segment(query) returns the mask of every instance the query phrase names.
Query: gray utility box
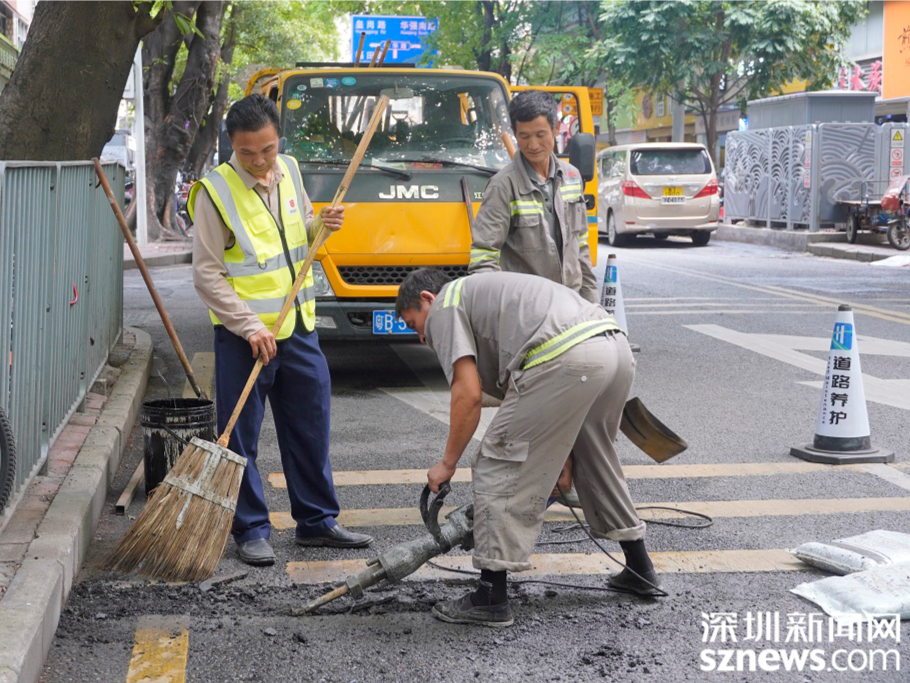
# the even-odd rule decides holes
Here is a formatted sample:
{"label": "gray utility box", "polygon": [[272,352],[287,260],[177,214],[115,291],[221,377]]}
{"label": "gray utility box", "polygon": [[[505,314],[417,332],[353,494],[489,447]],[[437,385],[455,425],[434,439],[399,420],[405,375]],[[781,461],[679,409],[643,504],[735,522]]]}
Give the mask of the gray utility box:
{"label": "gray utility box", "polygon": [[755,130],[788,126],[801,126],[813,124],[834,122],[843,123],[874,123],[874,112],[876,93],[845,91],[836,90],[820,92],[806,92],[751,101],[747,103],[748,130]]}

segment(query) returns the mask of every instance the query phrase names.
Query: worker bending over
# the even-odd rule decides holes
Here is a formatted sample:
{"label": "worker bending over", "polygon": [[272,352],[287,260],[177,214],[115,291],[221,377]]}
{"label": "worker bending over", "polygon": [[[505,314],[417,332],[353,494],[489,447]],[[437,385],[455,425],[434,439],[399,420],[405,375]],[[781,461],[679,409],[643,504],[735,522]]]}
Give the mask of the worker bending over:
{"label": "worker bending over", "polygon": [[475,592],[434,606],[433,614],[443,621],[501,627],[513,624],[506,588],[507,572],[531,569],[528,559],[542,526],[546,502],[570,451],[574,451],[574,475],[580,501],[593,536],[620,541],[628,568],[608,580],[613,587],[643,595],[657,595],[659,582],[644,545],[645,525],[636,514],[613,444],[634,375],[635,362],[624,334],[600,306],[586,301],[570,289],[540,277],[515,273],[486,273],[450,281],[442,271],[425,267],[410,274],[400,288],[395,311],[436,353],[451,387],[450,431],[442,459],[428,471],[428,483],[434,492],[451,478],[479,423],[482,391],[503,400],[472,463],[474,499],[474,566],[482,572]]}

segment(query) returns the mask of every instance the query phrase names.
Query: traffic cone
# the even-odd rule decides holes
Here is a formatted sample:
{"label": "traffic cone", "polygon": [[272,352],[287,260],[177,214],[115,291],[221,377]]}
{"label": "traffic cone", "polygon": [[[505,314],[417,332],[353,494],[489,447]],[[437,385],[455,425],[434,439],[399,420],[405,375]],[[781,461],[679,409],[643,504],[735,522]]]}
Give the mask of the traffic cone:
{"label": "traffic cone", "polygon": [[604,280],[601,293],[601,305],[614,319],[622,330],[628,335],[628,329],[624,311],[623,301],[616,254],[609,254],[606,267]]}
{"label": "traffic cone", "polygon": [[[622,291],[618,269],[617,258],[615,254],[608,254],[604,280],[601,293],[601,306],[611,315],[628,338],[629,332],[624,310]],[[629,343],[634,352],[640,352],[640,347],[636,344]]]}
{"label": "traffic cone", "polygon": [[812,462],[831,464],[880,463],[894,461],[894,452],[872,448],[857,338],[852,309],[849,305],[840,305],[834,328],[813,444],[789,449],[791,455]]}

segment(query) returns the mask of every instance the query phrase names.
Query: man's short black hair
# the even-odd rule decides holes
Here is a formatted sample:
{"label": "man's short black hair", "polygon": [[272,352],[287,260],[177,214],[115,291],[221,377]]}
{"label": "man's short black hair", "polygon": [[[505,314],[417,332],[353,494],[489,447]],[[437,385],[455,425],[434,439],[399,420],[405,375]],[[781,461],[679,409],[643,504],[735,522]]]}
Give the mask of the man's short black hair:
{"label": "man's short black hair", "polygon": [[518,93],[509,103],[509,112],[510,122],[514,132],[517,122],[530,122],[541,116],[546,118],[552,129],[556,128],[558,120],[558,110],[556,102],[552,94],[538,90],[529,90]]}
{"label": "man's short black hair", "polygon": [[256,93],[248,96],[234,103],[228,112],[226,119],[226,129],[229,137],[233,137],[236,131],[244,131],[255,132],[270,124],[274,126],[276,132],[280,132],[278,108],[273,101],[261,94]]}
{"label": "man's short black hair", "polygon": [[395,309],[396,315],[400,317],[402,313],[407,310],[420,308],[421,304],[420,293],[424,291],[428,291],[436,295],[450,279],[442,270],[435,268],[419,268],[409,274],[400,286]]}

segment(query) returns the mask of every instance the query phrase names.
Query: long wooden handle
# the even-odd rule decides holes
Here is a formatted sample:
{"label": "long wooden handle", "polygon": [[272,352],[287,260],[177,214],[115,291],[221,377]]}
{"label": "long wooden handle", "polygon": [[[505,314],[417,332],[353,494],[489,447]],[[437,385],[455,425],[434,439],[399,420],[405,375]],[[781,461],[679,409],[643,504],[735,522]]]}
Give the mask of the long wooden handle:
{"label": "long wooden handle", "polygon": [[[98,158],[92,158],[97,175],[112,208],[124,237],[133,255],[169,337],[182,364],[188,380],[197,396],[205,399],[205,395],[198,383],[175,330],[154,285],[138,246],[132,236],[118,203],[114,197],[105,174]],[[145,210],[145,207],[137,207],[137,210]]]}
{"label": "long wooden handle", "polygon": [[468,185],[467,178],[463,176],[461,182],[464,200],[467,210],[469,226],[472,233],[474,228],[474,214],[472,201]]}
{"label": "long wooden handle", "polygon": [[[332,200],[331,208],[335,208],[341,203],[362,160],[373,135],[390,100],[388,96],[382,95],[379,99],[363,136]],[[318,250],[327,239],[329,234],[322,221],[321,216],[317,216],[318,228],[303,265],[297,274],[292,288],[286,299],[278,318],[272,329],[273,335],[277,335],[291,309],[311,267]],[[223,433],[218,440],[218,444],[227,447],[231,433],[263,366],[261,354],[254,367]]]}
{"label": "long wooden handle", "polygon": [[517,151],[514,143],[511,137],[508,133],[502,133],[502,139],[504,144],[510,157],[510,158],[514,158]]}
{"label": "long wooden handle", "polygon": [[361,31],[358,46],[354,60],[354,65],[358,68],[360,65],[360,58],[363,50],[366,34],[367,33]]}

